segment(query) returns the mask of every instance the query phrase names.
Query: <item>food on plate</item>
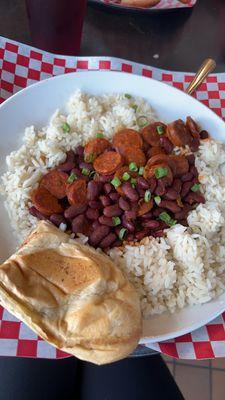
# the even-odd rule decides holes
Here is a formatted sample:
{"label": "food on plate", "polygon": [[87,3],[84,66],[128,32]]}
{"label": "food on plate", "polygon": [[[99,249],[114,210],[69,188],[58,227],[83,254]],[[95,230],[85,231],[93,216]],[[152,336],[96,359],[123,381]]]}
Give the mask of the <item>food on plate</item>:
{"label": "food on plate", "polygon": [[121,4],[123,5],[127,5],[137,7],[153,7],[159,3],[160,3],[161,0],[121,0]]}
{"label": "food on plate", "polygon": [[[206,130],[201,130],[196,119],[189,117],[180,121],[178,114],[175,121],[165,121],[154,113],[147,101],[129,94],[107,94],[100,96],[93,96],[77,91],[68,102],[66,115],[59,111],[54,114],[47,126],[40,130],[30,126],[25,132],[23,147],[7,156],[7,171],[2,178],[2,192],[6,197],[6,207],[9,213],[12,226],[20,239],[24,238],[36,227],[38,220],[50,221],[71,237],[75,242],[87,244],[108,255],[126,275],[136,288],[140,297],[142,314],[144,318],[167,311],[173,312],[186,306],[207,302],[225,291],[225,224],[224,213],[225,179],[221,169],[225,159],[224,146],[211,138]],[[146,159],[139,157],[141,151]]]}
{"label": "food on plate", "polygon": [[106,255],[98,253],[89,247],[78,243],[70,239],[70,237],[47,222],[42,221],[26,240],[18,251],[0,266],[0,303],[28,325],[45,340],[59,348],[79,358],[98,364],[103,364],[115,361],[127,356],[137,346],[141,333],[141,316],[139,300],[136,291],[123,274]]}

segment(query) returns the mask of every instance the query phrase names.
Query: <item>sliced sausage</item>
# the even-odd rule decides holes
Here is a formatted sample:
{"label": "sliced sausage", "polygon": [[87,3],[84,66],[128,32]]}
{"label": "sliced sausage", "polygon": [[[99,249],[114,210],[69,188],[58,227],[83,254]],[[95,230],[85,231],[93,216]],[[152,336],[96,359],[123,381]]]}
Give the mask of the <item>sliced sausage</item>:
{"label": "sliced sausage", "polygon": [[[180,177],[185,174],[189,171],[189,164],[187,158],[183,155],[170,155],[170,163],[172,162],[173,163],[175,167],[173,171],[175,177]],[[172,164],[168,164],[170,165]]]}
{"label": "sliced sausage", "polygon": [[[166,125],[161,122],[155,122],[153,123],[148,125],[142,129],[142,136],[144,140],[145,141],[152,146],[159,146],[160,144],[160,137],[162,137],[162,135],[166,133]],[[160,135],[160,128],[162,133]],[[159,129],[159,133],[158,131]]]}
{"label": "sliced sausage", "polygon": [[162,147],[158,146],[153,146],[155,147],[151,147],[148,151],[148,156],[149,158],[159,154],[164,154],[166,153],[164,149]]}
{"label": "sliced sausage", "polygon": [[[149,179],[156,176],[156,173],[159,168],[165,168],[167,171],[167,175],[163,177],[162,177],[164,185],[167,186],[171,185],[173,180],[173,174],[171,168],[167,165],[169,164],[162,163],[160,164],[155,164],[157,165],[150,166],[147,164],[144,170],[144,177],[147,179]],[[160,177],[159,179],[161,179]]]}
{"label": "sliced sausage", "polygon": [[144,199],[141,199],[139,203],[138,212],[138,216],[141,216],[149,212],[153,207],[153,199],[149,199],[151,200],[149,202],[145,202]]}
{"label": "sliced sausage", "polygon": [[62,207],[59,203],[57,198],[52,195],[45,187],[41,186],[39,186],[32,194],[31,198],[34,205],[37,210],[42,214],[49,216],[53,214],[58,214],[62,212],[63,211]]}
{"label": "sliced sausage", "polygon": [[184,123],[181,119],[180,119],[168,124],[167,129],[167,136],[172,143],[176,146],[183,147],[181,146],[189,145],[191,141],[191,135],[188,129]]}
{"label": "sliced sausage", "polygon": [[123,161],[121,155],[117,152],[113,151],[109,151],[104,153],[97,157],[94,161],[94,169],[100,174],[104,175],[108,175],[113,174],[121,165],[122,167]]}
{"label": "sliced sausage", "polygon": [[143,143],[141,135],[136,131],[132,129],[124,129],[119,131],[114,135],[113,140],[113,145],[117,151],[122,152],[124,147],[128,147],[133,146],[133,147],[142,148]]}
{"label": "sliced sausage", "polygon": [[91,140],[85,145],[84,150],[84,157],[87,162],[93,162],[97,156],[98,156],[111,147],[111,144],[107,139],[103,138],[96,138]]}
{"label": "sliced sausage", "polygon": [[146,161],[146,158],[144,153],[140,148],[132,146],[124,146],[121,152],[121,153],[123,156],[126,164],[131,164],[129,163],[133,162],[139,167],[145,165]]}
{"label": "sliced sausage", "polygon": [[164,164],[168,164],[171,169],[173,172],[174,174],[176,171],[176,166],[172,159],[170,155],[164,154],[159,154],[150,158],[147,163],[147,166],[150,167],[154,165],[163,163]]}
{"label": "sliced sausage", "polygon": [[87,201],[87,190],[86,183],[84,180],[80,179],[67,186],[66,195],[67,193],[68,200],[71,205],[85,204]]}
{"label": "sliced sausage", "polygon": [[200,130],[196,122],[189,116],[186,119],[186,126],[190,132],[193,137],[199,140],[200,138]]}
{"label": "sliced sausage", "polygon": [[46,188],[52,195],[59,199],[61,199],[66,196],[66,189],[68,177],[68,175],[64,172],[59,171],[55,169],[49,172],[45,175],[43,176],[40,182],[40,186],[42,186]]}

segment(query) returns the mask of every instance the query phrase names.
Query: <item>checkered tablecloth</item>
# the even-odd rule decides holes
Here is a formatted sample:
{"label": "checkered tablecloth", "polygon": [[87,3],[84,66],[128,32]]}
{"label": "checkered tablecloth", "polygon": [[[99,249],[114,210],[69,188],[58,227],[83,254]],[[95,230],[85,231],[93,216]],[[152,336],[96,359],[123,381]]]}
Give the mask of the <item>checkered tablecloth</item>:
{"label": "checkered tablecloth", "polygon": [[[187,87],[188,83],[192,80],[193,74],[189,73],[166,71],[116,58],[102,57],[72,57],[58,56],[0,37],[0,103],[16,92],[29,85],[52,76],[72,72],[94,70],[104,70],[122,71],[154,78],[183,90]],[[190,359],[225,357],[225,313],[211,323],[189,334],[163,343],[145,344],[145,346],[177,358]],[[15,356],[39,358],[51,358],[56,359],[68,356],[42,340],[24,324],[19,321],[6,310],[0,307],[0,356]],[[196,97],[222,117],[225,118],[225,74],[214,74],[207,78],[206,82],[202,84],[196,93]]]}
{"label": "checkered tablecloth", "polygon": [[[196,4],[197,0],[190,0],[185,4],[177,0],[161,0],[156,6],[149,8],[142,8],[142,10],[151,10],[155,9],[159,10],[170,9],[174,9],[192,7]],[[121,4],[121,0],[89,0],[90,3],[101,4],[105,5],[106,6],[114,6],[120,8],[124,8],[128,9],[130,8],[134,8],[136,7],[126,6],[125,8],[125,6]]]}

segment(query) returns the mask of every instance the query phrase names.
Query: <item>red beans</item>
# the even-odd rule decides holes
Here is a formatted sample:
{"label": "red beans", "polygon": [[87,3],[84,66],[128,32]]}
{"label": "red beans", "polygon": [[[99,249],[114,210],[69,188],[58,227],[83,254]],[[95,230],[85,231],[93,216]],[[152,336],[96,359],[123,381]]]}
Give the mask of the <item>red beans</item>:
{"label": "red beans", "polygon": [[29,208],[29,213],[34,216],[40,220],[48,220],[48,218],[41,213],[33,206]]}
{"label": "red beans", "polygon": [[111,217],[120,216],[122,214],[122,210],[120,209],[119,205],[115,204],[114,205],[110,205],[105,207],[103,210],[103,214],[107,217]]}
{"label": "red beans", "polygon": [[73,151],[71,150],[67,152],[67,157],[65,162],[59,165],[57,169],[60,171],[64,172],[68,172],[72,170],[75,166],[75,155]]}
{"label": "red beans", "polygon": [[141,218],[141,219],[145,220],[146,219],[151,219],[153,215],[152,212],[148,212],[148,213],[142,215]]}
{"label": "red beans", "polygon": [[175,178],[177,179],[174,179],[172,187],[179,195],[180,192],[182,187],[182,183],[180,179],[179,178]]}
{"label": "red beans", "polygon": [[58,214],[52,214],[49,219],[50,219],[51,222],[58,227],[59,227],[61,223],[66,224],[67,226],[67,222],[66,220],[62,215]]}
{"label": "red beans", "polygon": [[110,175],[99,175],[98,178],[99,181],[104,183],[108,182],[112,182],[110,181],[114,178],[114,174]]}
{"label": "red beans", "polygon": [[137,215],[137,212],[134,210],[128,210],[130,211],[125,211],[124,216],[125,214],[125,217],[127,220],[136,219]]}
{"label": "red beans", "polygon": [[133,241],[134,239],[134,235],[131,233],[129,233],[126,237],[126,241]]}
{"label": "red beans", "polygon": [[181,209],[175,201],[163,200],[162,200],[160,204],[160,208],[161,207],[165,208],[174,213],[181,211]]}
{"label": "red beans", "polygon": [[122,210],[127,211],[130,209],[130,206],[128,202],[122,197],[120,197],[119,200],[119,206]]}
{"label": "red beans", "polygon": [[117,237],[115,233],[110,233],[100,242],[99,247],[102,248],[106,248],[110,246],[116,241]]}
{"label": "red beans", "polygon": [[120,194],[116,192],[113,192],[109,193],[109,198],[113,201],[118,201],[120,197]]}
{"label": "red beans", "polygon": [[176,220],[182,220],[186,218],[187,216],[187,212],[184,210],[181,211],[177,213],[175,213],[175,216],[174,216]]}
{"label": "red beans", "polygon": [[79,233],[84,233],[84,228],[86,220],[85,219],[84,215],[80,214],[82,215],[79,215],[73,219],[72,224],[72,232],[76,234]]}
{"label": "red beans", "polygon": [[141,177],[140,176],[137,180],[137,186],[142,189],[147,189],[149,188],[149,184],[147,180],[145,178]]}
{"label": "red beans", "polygon": [[79,163],[79,167],[81,170],[84,169],[90,172],[93,170],[93,165],[91,163],[87,163],[83,161]]}
{"label": "red beans", "polygon": [[139,241],[140,241],[145,237],[149,235],[149,230],[150,229],[146,228],[141,231],[136,232],[135,234],[135,238]]}
{"label": "red beans", "polygon": [[86,212],[86,217],[89,219],[93,220],[97,220],[99,216],[99,212],[98,209],[96,209],[88,208]]}
{"label": "red beans", "polygon": [[129,230],[127,231],[134,232],[135,230],[135,226],[133,222],[131,221],[126,219],[125,215],[123,215],[122,218],[122,225],[127,229]]}
{"label": "red beans", "polygon": [[158,180],[158,182],[157,186],[155,190],[155,194],[159,196],[163,196],[166,192],[166,189],[164,184],[162,180],[160,180],[162,179]]}
{"label": "red beans", "polygon": [[181,196],[182,198],[186,196],[193,185],[193,182],[187,182],[183,183],[183,184],[181,192]]}
{"label": "red beans", "polygon": [[90,208],[97,209],[101,209],[102,207],[102,203],[100,201],[96,200],[90,200],[88,204]]}
{"label": "red beans", "polygon": [[152,194],[154,192],[157,185],[157,181],[156,178],[152,177],[153,178],[148,179],[149,186],[149,190],[151,191]]}
{"label": "red beans", "polygon": [[78,156],[83,156],[84,152],[84,147],[80,145],[76,147],[75,152]]}
{"label": "red beans", "polygon": [[99,218],[99,222],[100,224],[112,227],[114,226],[114,223],[112,219],[113,218],[107,217],[105,215],[101,215]]}
{"label": "red beans", "polygon": [[191,151],[195,152],[198,151],[200,143],[199,139],[195,138],[193,138],[191,143],[190,145]]}
{"label": "red beans", "polygon": [[144,227],[152,229],[156,229],[160,227],[160,223],[156,220],[148,220],[142,223],[143,228]]}
{"label": "red beans", "polygon": [[191,181],[193,178],[193,174],[190,172],[189,172],[185,174],[181,177],[181,181],[184,182]]}
{"label": "red beans", "polygon": [[194,166],[193,165],[190,169],[190,171],[193,175],[193,176],[197,177],[198,175],[198,171],[196,167]]}
{"label": "red beans", "polygon": [[104,186],[104,191],[106,194],[107,195],[113,190],[113,186],[109,183],[105,183]]}
{"label": "red beans", "polygon": [[166,154],[170,154],[173,150],[174,147],[171,141],[165,136],[164,136],[160,138],[160,143],[161,147],[165,150]]}
{"label": "red beans", "polygon": [[200,133],[200,136],[201,140],[208,139],[209,138],[209,134],[206,130],[202,130]]}
{"label": "red beans", "polygon": [[131,186],[130,182],[127,182],[122,185],[122,189],[127,198],[131,200],[130,201],[134,202],[138,201],[139,197],[139,196],[136,190]]}
{"label": "red beans", "polygon": [[88,201],[96,199],[100,193],[101,189],[101,184],[98,183],[98,182],[91,180],[93,181],[89,181],[87,187],[87,197]]}
{"label": "red beans", "polygon": [[164,197],[169,200],[173,200],[178,199],[176,198],[180,195],[179,194],[175,189],[171,188],[170,188],[168,189],[167,189]]}
{"label": "red beans", "polygon": [[195,158],[194,154],[190,154],[186,156],[186,157],[188,161],[190,166],[195,164]]}
{"label": "red beans", "polygon": [[102,241],[104,237],[105,237],[109,234],[110,230],[110,228],[108,226],[104,225],[100,225],[90,234],[89,241],[91,245],[96,246]]}
{"label": "red beans", "polygon": [[192,205],[194,203],[203,203],[203,204],[205,203],[205,199],[203,195],[197,192],[192,192],[188,194],[185,198],[185,200],[187,203]]}
{"label": "red beans", "polygon": [[105,195],[100,196],[99,198],[101,202],[104,207],[109,206],[111,203],[111,201],[109,197]]}
{"label": "red beans", "polygon": [[87,207],[87,205],[86,204],[80,205],[82,204],[75,204],[77,205],[72,205],[66,209],[64,213],[64,217],[67,219],[70,219],[75,217],[80,214],[81,214],[86,211]]}

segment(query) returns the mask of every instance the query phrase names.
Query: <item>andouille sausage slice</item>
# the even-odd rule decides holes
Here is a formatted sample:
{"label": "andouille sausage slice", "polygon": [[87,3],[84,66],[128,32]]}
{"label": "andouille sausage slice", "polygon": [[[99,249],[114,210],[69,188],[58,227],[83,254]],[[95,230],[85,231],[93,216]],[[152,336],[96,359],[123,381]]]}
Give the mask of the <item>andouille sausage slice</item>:
{"label": "andouille sausage slice", "polygon": [[96,158],[93,165],[96,172],[103,175],[110,175],[114,173],[121,165],[122,167],[123,161],[122,157],[118,152],[114,151],[107,151]]}
{"label": "andouille sausage slice", "polygon": [[164,164],[168,164],[171,169],[173,172],[174,174],[176,171],[176,166],[170,155],[165,154],[161,153],[162,154],[158,154],[150,158],[147,163],[147,166],[150,167],[154,165],[163,163]]}
{"label": "andouille sausage slice", "polygon": [[159,154],[164,154],[166,153],[164,149],[162,147],[158,146],[155,146],[151,147],[148,151],[148,156],[149,158]]}
{"label": "andouille sausage slice", "polygon": [[79,179],[67,186],[67,188],[66,192],[68,200],[71,205],[78,205],[86,204],[87,200],[87,188],[86,183],[83,179]]}
{"label": "andouille sausage slice", "polygon": [[144,140],[145,141],[152,146],[159,146],[160,144],[160,136],[161,138],[163,134],[166,134],[166,125],[163,123],[158,121],[148,125],[142,129],[142,136]]}
{"label": "andouille sausage slice", "polygon": [[132,146],[127,146],[123,148],[121,153],[123,156],[126,164],[131,164],[129,163],[134,162],[138,167],[143,166],[144,166],[146,162],[146,158],[144,153],[140,148]]}
{"label": "andouille sausage slice", "polygon": [[144,201],[144,199],[141,199],[140,203],[139,201],[138,210],[138,216],[141,216],[149,212],[153,207],[153,199],[149,199],[151,200],[147,202]]}
{"label": "andouille sausage slice", "polygon": [[179,177],[185,174],[189,171],[189,164],[187,158],[183,155],[171,155],[169,156],[170,162],[171,162],[175,165],[175,169],[173,171],[175,177]]}
{"label": "andouille sausage slice", "polygon": [[196,122],[189,116],[186,119],[186,126],[190,132],[193,137],[199,140],[200,140],[200,130]]}
{"label": "andouille sausage slice", "polygon": [[68,177],[68,174],[65,173],[55,169],[53,169],[41,178],[40,185],[46,188],[50,193],[58,199],[63,199],[66,195],[66,189]]}
{"label": "andouille sausage slice", "polygon": [[113,138],[113,145],[117,151],[122,152],[124,147],[129,146],[137,147],[138,148],[142,148],[143,142],[141,135],[136,131],[132,129],[122,129],[115,134]]}
{"label": "andouille sausage slice", "polygon": [[151,166],[147,165],[145,166],[144,173],[144,177],[145,179],[149,179],[153,177],[155,177],[158,179],[162,179],[157,177],[157,171],[160,171],[160,169],[166,170],[166,175],[163,176],[163,182],[165,186],[168,186],[172,184],[173,178],[173,174],[171,169],[168,164],[164,163],[159,163],[161,164],[156,164]]}
{"label": "andouille sausage slice", "polygon": [[184,123],[181,119],[179,119],[167,125],[167,136],[172,143],[176,146],[183,147],[181,146],[189,145],[191,142],[192,138],[190,133],[188,129]]}
{"label": "andouille sausage slice", "polygon": [[84,157],[87,162],[93,162],[96,158],[98,156],[111,147],[111,143],[105,138],[96,138],[91,140],[85,145],[84,150]]}
{"label": "andouille sausage slice", "polygon": [[33,192],[31,198],[34,205],[39,212],[46,216],[49,216],[53,214],[58,214],[62,212],[63,210],[62,206],[59,204],[58,199],[51,194],[45,187],[41,186],[40,186],[35,190]]}

